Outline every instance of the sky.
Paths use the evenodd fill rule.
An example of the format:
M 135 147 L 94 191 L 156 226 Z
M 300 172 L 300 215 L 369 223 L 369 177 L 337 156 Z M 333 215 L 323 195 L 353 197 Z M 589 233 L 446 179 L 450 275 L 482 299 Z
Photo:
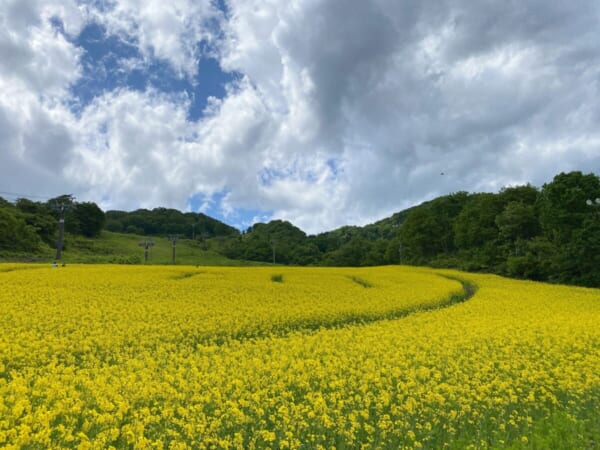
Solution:
M 95 201 L 103 210 L 166 207 L 204 213 L 244 230 L 256 221 L 287 220 L 312 234 L 347 225 L 364 225 L 421 202 L 453 192 L 498 192 L 502 187 L 528 183 L 540 187 L 561 172 L 600 173 L 600 3 L 596 0 L 400 0 L 0 0 L 0 196 L 12 200 L 19 196 L 41 199 L 72 193 L 78 201 Z

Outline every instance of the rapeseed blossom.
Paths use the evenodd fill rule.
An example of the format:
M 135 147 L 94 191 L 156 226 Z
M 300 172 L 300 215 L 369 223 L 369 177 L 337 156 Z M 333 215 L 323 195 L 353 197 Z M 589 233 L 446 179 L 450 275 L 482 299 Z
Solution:
M 400 267 L 362 268 L 231 268 L 76 266 L 54 269 L 34 266 L 0 265 L 0 448 L 104 448 L 403 448 L 592 447 L 599 442 L 600 426 L 596 414 L 600 401 L 600 291 L 504 279 L 496 276 Z M 449 306 L 448 300 L 461 293 L 462 285 L 447 276 L 467 280 L 479 287 L 475 297 Z M 270 281 L 274 271 L 282 275 L 283 284 Z

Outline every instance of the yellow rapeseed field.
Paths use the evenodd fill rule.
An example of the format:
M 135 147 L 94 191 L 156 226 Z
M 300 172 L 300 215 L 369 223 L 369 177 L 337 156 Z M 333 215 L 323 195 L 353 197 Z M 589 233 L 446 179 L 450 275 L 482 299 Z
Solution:
M 248 268 L 85 266 L 50 267 L 0 264 L 0 448 L 271 448 L 275 449 L 476 448 L 596 448 L 600 444 L 600 291 L 504 279 L 495 276 L 403 267 L 357 268 Z M 469 284 L 479 288 L 472 298 L 459 302 Z

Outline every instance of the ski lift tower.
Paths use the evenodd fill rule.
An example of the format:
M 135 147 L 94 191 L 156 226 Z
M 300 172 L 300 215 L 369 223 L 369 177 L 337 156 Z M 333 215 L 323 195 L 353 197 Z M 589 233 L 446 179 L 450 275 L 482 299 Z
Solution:
M 138 246 L 144 247 L 144 262 L 148 262 L 149 258 L 149 252 L 150 248 L 154 246 L 155 244 L 154 242 L 150 240 L 146 240 L 138 243 Z
M 175 264 L 176 256 L 176 244 L 179 237 L 179 234 L 172 234 L 168 235 L 168 237 L 169 241 L 171 241 L 172 245 L 172 263 Z

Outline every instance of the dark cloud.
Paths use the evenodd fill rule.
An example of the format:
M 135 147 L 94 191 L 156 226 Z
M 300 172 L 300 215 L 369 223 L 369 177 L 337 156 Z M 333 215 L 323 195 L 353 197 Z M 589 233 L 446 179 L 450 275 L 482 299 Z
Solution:
M 600 44 L 598 3 L 589 1 L 572 3 L 558 2 L 414 2 L 406 3 L 361 2 L 348 9 L 339 2 L 306 2 L 306 8 L 281 8 L 273 33 L 284 67 L 307 72 L 312 89 L 303 101 L 317 120 L 319 144 L 327 146 L 331 155 L 343 153 L 344 176 L 337 181 L 348 185 L 346 201 L 358 203 L 365 219 L 372 217 L 450 190 L 496 189 L 507 183 L 531 181 L 540 184 L 561 170 L 599 166 L 598 136 L 592 124 L 597 115 L 598 83 Z M 442 183 L 433 176 L 445 168 L 452 168 Z M 524 167 L 519 160 L 537 161 L 537 166 Z M 259 75 L 256 84 L 259 88 L 268 84 Z M 265 51 L 269 51 L 269 39 L 263 40 Z M 564 146 L 568 141 L 579 141 L 575 145 Z M 250 2 L 233 2 L 243 6 Z

